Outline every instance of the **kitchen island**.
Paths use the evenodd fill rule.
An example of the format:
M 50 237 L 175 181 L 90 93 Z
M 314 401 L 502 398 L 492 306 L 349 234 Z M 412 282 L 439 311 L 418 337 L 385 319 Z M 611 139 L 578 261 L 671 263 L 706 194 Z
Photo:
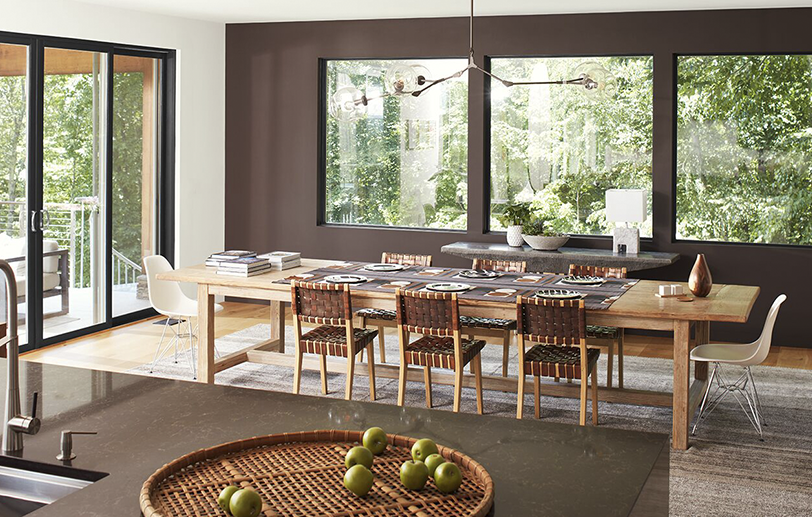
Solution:
M 668 439 L 666 435 L 497 417 L 320 398 L 39 364 L 21 361 L 21 387 L 24 411 L 28 412 L 33 391 L 40 392 L 42 429 L 38 435 L 25 437 L 24 459 L 57 465 L 61 430 L 96 431 L 99 435 L 74 437 L 73 447 L 76 457 L 72 467 L 110 474 L 93 484 L 30 514 L 36 516 L 139 516 L 138 496 L 142 484 L 159 466 L 197 449 L 252 436 L 313 429 L 362 429 L 377 425 L 392 433 L 429 438 L 470 455 L 487 469 L 495 483 L 495 503 L 491 514 L 510 516 L 549 515 L 668 515 Z M 5 377 L 5 360 L 0 360 L 0 377 Z

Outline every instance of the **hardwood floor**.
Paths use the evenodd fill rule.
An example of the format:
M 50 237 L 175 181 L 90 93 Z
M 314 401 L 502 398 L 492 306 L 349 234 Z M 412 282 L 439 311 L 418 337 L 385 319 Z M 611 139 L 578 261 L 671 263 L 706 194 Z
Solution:
M 154 323 L 164 318 L 157 317 L 58 344 L 47 348 L 26 353 L 22 357 L 26 360 L 37 362 L 120 372 L 151 362 L 164 327 Z M 269 320 L 270 311 L 267 305 L 225 302 L 223 311 L 217 314 L 215 322 L 215 336 L 220 337 Z M 625 343 L 625 355 L 658 358 L 671 358 L 672 346 L 669 338 L 627 335 Z M 805 369 L 812 369 L 812 349 L 773 346 L 764 365 Z M 394 328 L 387 331 L 394 333 Z

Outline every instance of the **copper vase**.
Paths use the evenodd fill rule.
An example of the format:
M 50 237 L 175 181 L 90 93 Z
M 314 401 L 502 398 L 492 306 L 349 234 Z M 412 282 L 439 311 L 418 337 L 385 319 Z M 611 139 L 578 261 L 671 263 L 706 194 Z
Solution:
M 691 271 L 688 281 L 688 287 L 693 294 L 698 297 L 706 297 L 710 293 L 713 283 L 711 273 L 706 262 L 704 254 L 698 254 L 694 265 Z

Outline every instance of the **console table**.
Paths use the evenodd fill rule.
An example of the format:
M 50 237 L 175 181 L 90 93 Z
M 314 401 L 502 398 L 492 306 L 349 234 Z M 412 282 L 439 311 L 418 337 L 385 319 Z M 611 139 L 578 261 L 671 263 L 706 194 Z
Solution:
M 443 253 L 473 260 L 475 258 L 497 260 L 527 261 L 528 271 L 566 273 L 570 264 L 611 267 L 626 267 L 628 271 L 651 269 L 670 265 L 676 262 L 681 255 L 675 253 L 653 252 L 642 252 L 636 255 L 616 255 L 609 249 L 595 249 L 563 247 L 555 251 L 537 251 L 526 245 L 519 247 L 513 247 L 503 243 L 456 242 L 441 247 Z

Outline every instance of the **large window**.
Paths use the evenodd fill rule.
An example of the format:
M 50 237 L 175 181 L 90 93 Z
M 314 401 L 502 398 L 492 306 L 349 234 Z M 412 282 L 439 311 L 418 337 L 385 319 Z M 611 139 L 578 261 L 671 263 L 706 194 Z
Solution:
M 408 96 L 373 99 L 382 92 L 384 72 L 396 61 L 388 60 L 344 60 L 326 62 L 326 93 L 328 97 L 339 88 L 351 85 L 365 92 L 370 100 L 365 118 L 354 121 L 340 121 L 330 116 L 326 116 L 326 170 L 324 220 L 328 223 L 401 227 L 421 227 L 465 230 L 467 225 L 468 89 L 465 77 L 438 85 L 418 98 Z M 465 67 L 465 61 L 458 59 L 398 60 L 407 65 L 421 65 L 427 69 L 425 77 L 443 77 Z
M 614 224 L 605 221 L 605 190 L 613 188 L 642 188 L 651 191 L 653 57 L 554 58 L 492 58 L 492 71 L 501 78 L 538 81 L 576 78 L 578 67 L 586 62 L 597 62 L 614 77 L 608 95 L 591 96 L 581 87 L 556 85 L 515 86 L 508 88 L 492 80 L 491 101 L 491 229 L 503 229 L 497 216 L 507 202 L 530 202 L 535 215 L 545 219 L 551 229 L 567 233 L 593 235 L 609 234 Z M 650 201 L 649 218 L 640 227 L 642 235 L 651 236 Z
M 678 58 L 677 141 L 677 238 L 734 242 L 812 245 L 812 74 L 812 55 L 729 55 L 724 56 L 684 56 Z

